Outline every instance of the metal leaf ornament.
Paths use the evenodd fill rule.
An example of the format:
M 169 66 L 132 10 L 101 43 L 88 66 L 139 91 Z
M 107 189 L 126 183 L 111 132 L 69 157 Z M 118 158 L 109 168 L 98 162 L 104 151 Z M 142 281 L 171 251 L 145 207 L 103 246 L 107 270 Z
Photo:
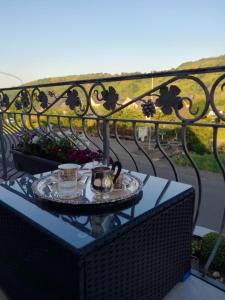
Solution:
M 48 98 L 46 94 L 42 91 L 41 91 L 38 96 L 38 101 L 39 101 L 41 106 L 43 109 L 47 108 L 48 104 Z
M 17 110 L 21 110 L 22 108 L 22 104 L 20 100 L 19 102 L 18 98 L 15 102 L 15 106 Z
M 28 92 L 24 90 L 21 92 L 21 101 L 22 107 L 27 108 L 29 105 L 30 104 L 29 99 Z
M 17 97 L 19 98 L 15 100 L 15 106 L 17 110 L 21 110 L 22 108 L 26 108 L 28 107 L 30 103 L 29 99 L 29 95 L 27 91 L 26 90 L 22 90 L 19 97 Z
M 66 105 L 69 106 L 70 109 L 73 110 L 77 107 L 80 107 L 81 109 L 82 103 L 81 105 L 81 100 L 80 100 L 78 92 L 74 89 L 73 90 L 69 90 L 67 93 L 67 98 L 65 102 Z
M 183 108 L 183 105 L 181 97 L 178 97 L 181 91 L 177 86 L 173 85 L 169 86 L 171 87 L 165 86 L 161 88 L 160 89 L 160 94 L 158 98 L 155 103 L 157 105 L 156 106 L 160 107 L 163 113 L 167 115 L 168 115 L 172 114 L 173 110 L 174 108 L 174 110 Z
M 119 96 L 115 89 L 111 86 L 110 86 L 108 90 L 104 90 L 101 92 L 102 96 L 102 100 L 106 101 L 105 102 L 103 105 L 105 109 L 110 110 L 115 110 L 117 102 L 118 102 L 119 98 Z
M 0 95 L 0 106 L 3 107 L 8 107 L 9 105 L 9 98 L 7 94 L 3 94 L 3 96 Z

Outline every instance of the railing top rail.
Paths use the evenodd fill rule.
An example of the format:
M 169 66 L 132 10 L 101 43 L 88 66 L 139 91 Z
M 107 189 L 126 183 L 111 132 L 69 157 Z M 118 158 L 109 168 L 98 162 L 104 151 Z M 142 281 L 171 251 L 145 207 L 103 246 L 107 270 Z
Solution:
M 122 81 L 140 79 L 144 79 L 161 77 L 174 76 L 185 76 L 195 74 L 215 73 L 218 72 L 225 72 L 225 66 L 216 66 L 214 67 L 203 68 L 193 69 L 178 70 L 160 71 L 148 73 L 120 76 L 115 76 L 99 78 L 68 81 L 51 83 L 41 84 L 29 85 L 25 85 L 24 87 L 29 88 L 42 87 L 59 86 L 77 84 L 84 84 L 102 82 L 111 82 Z M 0 88 L 0 90 L 17 90 L 22 88 L 23 86 L 16 86 L 14 87 L 4 88 Z

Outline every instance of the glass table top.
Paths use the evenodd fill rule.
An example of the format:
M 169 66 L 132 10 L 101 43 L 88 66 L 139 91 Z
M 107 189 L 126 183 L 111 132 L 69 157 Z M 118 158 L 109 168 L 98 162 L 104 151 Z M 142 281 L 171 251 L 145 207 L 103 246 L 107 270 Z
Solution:
M 46 206 L 39 200 L 34 197 L 31 186 L 34 181 L 42 175 L 32 175 L 19 178 L 18 179 L 4 182 L 0 185 L 0 204 L 5 205 L 18 213 L 23 217 L 39 226 L 45 231 L 49 232 L 54 235 L 63 242 L 75 249 L 80 249 L 101 238 L 112 231 L 117 230 L 122 226 L 148 211 L 152 210 L 169 201 L 175 197 L 193 188 L 189 185 L 164 179 L 135 172 L 129 172 L 139 178 L 143 181 L 143 192 L 135 203 L 133 202 L 127 207 L 105 212 L 101 212 L 95 211 L 86 213 L 85 211 L 78 212 L 74 209 L 71 211 L 61 211 L 50 206 Z

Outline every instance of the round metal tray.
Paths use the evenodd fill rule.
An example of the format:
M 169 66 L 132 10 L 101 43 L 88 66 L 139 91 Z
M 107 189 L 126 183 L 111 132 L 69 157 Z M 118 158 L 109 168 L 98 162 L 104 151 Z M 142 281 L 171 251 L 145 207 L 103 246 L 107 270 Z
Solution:
M 118 203 L 122 203 L 139 195 L 142 189 L 142 181 L 138 178 L 130 174 L 123 174 L 123 180 L 121 189 L 113 189 L 110 193 L 99 194 L 95 193 L 91 188 L 91 183 L 90 176 L 84 175 L 79 178 L 77 185 L 77 192 L 75 196 L 69 198 L 67 197 L 61 197 L 58 192 L 58 186 L 57 177 L 53 174 L 51 174 L 35 181 L 32 185 L 32 189 L 35 196 L 39 199 L 49 203 L 60 204 L 64 206 L 79 206 L 86 207 L 99 206 L 109 204 Z

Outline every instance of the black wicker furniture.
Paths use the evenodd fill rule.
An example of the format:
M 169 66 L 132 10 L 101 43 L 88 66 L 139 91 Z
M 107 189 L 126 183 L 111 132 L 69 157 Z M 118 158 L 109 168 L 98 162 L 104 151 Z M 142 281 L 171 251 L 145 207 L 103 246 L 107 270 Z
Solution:
M 128 207 L 118 207 L 111 211 L 93 212 L 66 211 L 47 206 L 33 197 L 31 187 L 32 183 L 39 175 L 21 178 L 16 180 L 3 183 L 0 187 L 0 281 L 1 287 L 11 299 L 51 299 L 114 300 L 133 299 L 138 300 L 147 299 L 160 300 L 190 269 L 192 223 L 194 203 L 194 191 L 191 186 L 155 177 L 149 177 L 135 172 L 133 173 L 144 181 L 143 194 L 139 200 L 130 203 Z
M 12 153 L 15 166 L 18 171 L 21 171 L 26 172 L 30 174 L 36 174 L 44 172 L 51 171 L 56 169 L 60 163 L 60 162 L 53 161 L 45 158 L 40 157 L 33 155 L 27 155 L 17 150 L 13 149 L 11 149 L 11 153 Z

